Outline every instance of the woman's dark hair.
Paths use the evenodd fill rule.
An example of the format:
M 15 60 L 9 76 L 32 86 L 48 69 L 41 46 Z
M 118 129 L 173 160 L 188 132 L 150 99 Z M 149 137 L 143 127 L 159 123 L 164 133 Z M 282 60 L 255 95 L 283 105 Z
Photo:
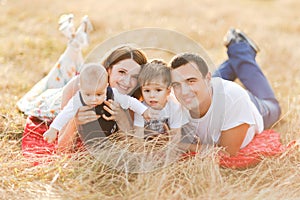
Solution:
M 114 65 L 123 60 L 130 59 L 134 60 L 135 62 L 141 66 L 141 69 L 147 62 L 147 58 L 144 52 L 134 47 L 132 47 L 128 45 L 123 45 L 125 46 L 118 47 L 111 52 L 102 63 L 102 65 L 107 69 L 105 70 L 111 69 Z M 141 97 L 141 94 L 140 87 L 138 84 L 137 87 L 136 87 L 131 95 L 132 96 L 138 99 L 142 98 Z

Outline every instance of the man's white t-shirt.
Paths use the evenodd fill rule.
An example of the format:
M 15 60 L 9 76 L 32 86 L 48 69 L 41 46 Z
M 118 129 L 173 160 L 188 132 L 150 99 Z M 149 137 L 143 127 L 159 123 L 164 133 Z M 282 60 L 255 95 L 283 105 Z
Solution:
M 246 90 L 236 83 L 218 78 L 212 78 L 211 82 L 213 90 L 212 103 L 207 113 L 202 118 L 197 119 L 192 118 L 188 110 L 184 109 L 183 114 L 188 117 L 189 123 L 183 127 L 183 133 L 190 135 L 195 135 L 199 137 L 202 144 L 218 144 L 219 139 L 221 135 L 221 132 L 235 127 L 245 123 L 250 125 L 245 138 L 241 146 L 241 148 L 245 147 L 253 138 L 256 133 L 261 133 L 264 128 L 263 123 L 263 119 L 258 110 L 254 104 L 251 100 Z

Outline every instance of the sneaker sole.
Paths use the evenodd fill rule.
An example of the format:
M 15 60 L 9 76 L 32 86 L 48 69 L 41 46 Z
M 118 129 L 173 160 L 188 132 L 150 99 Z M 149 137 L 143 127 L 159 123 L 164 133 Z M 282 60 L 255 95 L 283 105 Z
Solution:
M 260 50 L 257 44 L 251 39 L 243 32 L 237 29 L 236 28 L 236 33 L 238 34 L 246 40 L 249 44 L 256 52 L 257 54 Z

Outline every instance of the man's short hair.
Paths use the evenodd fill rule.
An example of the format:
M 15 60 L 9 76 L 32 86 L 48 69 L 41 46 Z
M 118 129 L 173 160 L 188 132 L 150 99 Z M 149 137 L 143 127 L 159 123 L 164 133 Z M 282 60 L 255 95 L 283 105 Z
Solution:
M 181 53 L 172 58 L 171 62 L 170 60 L 170 65 L 172 69 L 175 69 L 179 67 L 188 63 L 195 63 L 197 66 L 203 77 L 204 77 L 207 75 L 208 71 L 208 66 L 205 60 L 200 56 L 196 54 L 192 53 Z

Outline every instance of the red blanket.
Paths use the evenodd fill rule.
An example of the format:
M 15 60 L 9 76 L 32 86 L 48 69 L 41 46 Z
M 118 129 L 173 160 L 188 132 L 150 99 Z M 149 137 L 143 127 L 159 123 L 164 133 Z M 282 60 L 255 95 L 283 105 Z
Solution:
M 276 156 L 282 154 L 286 149 L 286 148 L 280 141 L 280 134 L 272 130 L 266 130 L 259 134 L 255 135 L 254 139 L 244 148 L 239 151 L 236 156 L 227 156 L 223 154 L 219 154 L 220 156 L 220 166 L 228 168 L 245 168 L 256 165 L 257 164 L 265 157 Z
M 33 165 L 37 165 L 49 159 L 56 154 L 56 148 L 57 140 L 53 143 L 49 143 L 43 140 L 43 133 L 47 130 L 50 124 L 46 124 L 48 123 L 42 121 L 35 117 L 28 117 L 25 126 L 22 141 L 22 152 L 25 158 L 26 157 Z
M 287 147 L 284 146 L 280 141 L 280 134 L 272 130 L 264 130 L 261 134 L 257 134 L 251 142 L 244 148 L 240 150 L 236 156 L 227 156 L 223 154 L 219 154 L 219 163 L 221 167 L 230 168 L 246 168 L 258 164 L 264 157 L 269 156 L 274 156 L 279 155 L 285 151 Z M 48 128 L 49 124 L 38 119 L 34 117 L 28 117 L 25 127 L 23 135 L 22 143 L 22 147 L 23 155 L 26 157 L 34 160 L 34 158 L 40 158 L 44 156 L 50 156 L 56 154 L 56 148 L 57 142 L 50 144 L 43 140 L 43 134 Z M 195 156 L 195 152 L 188 155 L 191 156 Z M 78 145 L 79 147 L 82 145 L 79 141 Z M 34 164 L 38 164 L 38 162 L 34 162 Z
M 33 165 L 37 165 L 41 163 L 42 162 L 47 162 L 52 160 L 50 159 L 57 157 L 57 140 L 53 143 L 49 143 L 43 140 L 43 134 L 47 129 L 48 131 L 49 125 L 52 123 L 49 123 L 42 121 L 35 117 L 31 117 L 33 116 L 27 118 L 24 130 L 22 141 L 22 152 L 24 156 L 25 157 L 29 159 L 29 161 L 33 163 Z M 82 147 L 82 143 L 79 139 L 77 142 L 77 149 L 81 149 Z
M 22 147 L 23 155 L 26 157 L 39 157 L 45 155 L 51 155 L 56 153 L 56 150 L 55 152 L 57 142 L 53 143 L 49 143 L 43 140 L 43 133 L 47 130 L 50 124 L 46 124 L 48 123 L 42 121 L 37 118 L 33 117 L 28 117 L 26 121 L 26 124 L 24 130 L 22 141 Z

